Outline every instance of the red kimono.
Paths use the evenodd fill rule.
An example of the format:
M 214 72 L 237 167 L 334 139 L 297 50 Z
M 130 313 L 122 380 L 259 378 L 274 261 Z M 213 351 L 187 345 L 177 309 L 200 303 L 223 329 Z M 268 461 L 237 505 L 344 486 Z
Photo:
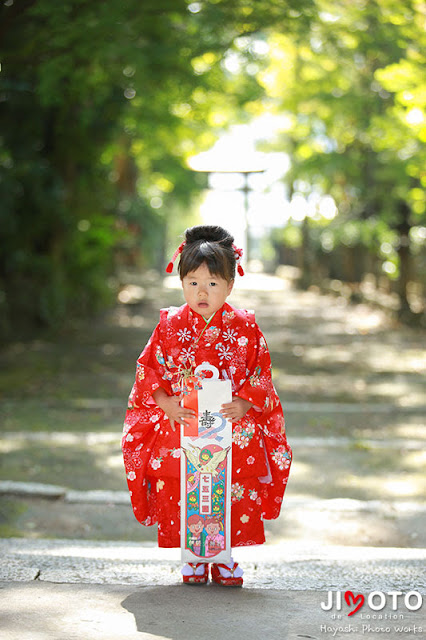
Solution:
M 179 380 L 179 365 L 191 362 L 196 366 L 207 361 L 219 370 L 221 379 L 231 379 L 233 394 L 250 401 L 254 405 L 241 420 L 233 425 L 231 521 L 231 546 L 259 544 L 265 542 L 263 520 L 278 518 L 291 464 L 291 449 L 286 440 L 283 411 L 271 379 L 271 361 L 266 341 L 255 320 L 254 312 L 235 309 L 226 302 L 205 327 L 207 322 L 186 304 L 179 308 L 173 307 L 161 310 L 160 321 L 137 362 L 136 379 L 131 392 L 123 431 L 122 446 L 129 490 L 135 517 L 146 527 L 158 522 L 158 542 L 160 547 L 180 547 L 180 435 L 179 424 L 172 430 L 169 420 L 152 398 L 152 393 L 161 386 L 169 395 L 173 394 L 172 388 Z

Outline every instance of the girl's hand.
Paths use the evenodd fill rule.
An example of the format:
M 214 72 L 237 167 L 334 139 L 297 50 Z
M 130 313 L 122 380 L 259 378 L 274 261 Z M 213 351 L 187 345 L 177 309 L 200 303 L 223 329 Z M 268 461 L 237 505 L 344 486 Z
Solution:
M 163 410 L 170 422 L 172 430 L 175 431 L 175 421 L 179 424 L 185 425 L 189 424 L 184 419 L 196 418 L 196 413 L 191 409 L 185 408 L 180 405 L 181 398 L 177 396 L 169 396 L 164 389 L 160 387 L 153 392 L 153 397 L 157 405 Z
M 233 396 L 232 402 L 223 404 L 221 408 L 221 411 L 224 417 L 233 422 L 237 422 L 243 418 L 253 405 L 252 403 L 244 399 L 237 396 Z

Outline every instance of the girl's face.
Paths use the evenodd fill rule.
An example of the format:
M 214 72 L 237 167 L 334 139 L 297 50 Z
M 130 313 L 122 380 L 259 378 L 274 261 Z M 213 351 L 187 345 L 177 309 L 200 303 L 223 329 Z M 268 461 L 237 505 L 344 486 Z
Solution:
M 219 533 L 220 529 L 220 525 L 217 523 L 211 523 L 206 526 L 206 530 L 208 534 L 212 535 L 216 535 Z
M 182 286 L 185 300 L 191 309 L 205 318 L 208 319 L 222 307 L 232 290 L 234 281 L 229 282 L 217 275 L 212 275 L 209 270 L 206 264 L 202 263 L 196 270 L 188 273 L 182 280 Z

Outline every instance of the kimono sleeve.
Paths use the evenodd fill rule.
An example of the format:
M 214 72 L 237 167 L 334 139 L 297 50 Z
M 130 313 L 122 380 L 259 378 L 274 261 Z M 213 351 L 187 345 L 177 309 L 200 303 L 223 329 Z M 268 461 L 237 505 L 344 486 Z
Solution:
M 253 328 L 254 335 L 250 342 L 252 348 L 248 349 L 247 374 L 247 379 L 236 393 L 240 397 L 247 400 L 253 404 L 255 409 L 264 413 L 268 413 L 280 403 L 272 381 L 271 370 L 271 359 L 265 338 L 256 322 Z
M 137 361 L 135 381 L 129 397 L 128 409 L 136 409 L 149 406 L 155 404 L 152 395 L 154 391 L 160 387 L 164 388 L 169 395 L 171 394 L 170 382 L 165 378 L 166 371 L 164 353 L 162 342 L 160 325 L 157 325 L 146 346 Z

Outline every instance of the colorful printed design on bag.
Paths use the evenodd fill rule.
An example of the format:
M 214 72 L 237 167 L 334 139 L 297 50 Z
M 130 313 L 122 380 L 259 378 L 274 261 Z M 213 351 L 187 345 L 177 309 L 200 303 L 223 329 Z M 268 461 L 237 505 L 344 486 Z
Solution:
M 186 459 L 186 480 L 187 486 L 186 519 L 187 526 L 186 537 L 186 548 L 199 557 L 211 557 L 216 555 L 225 548 L 226 524 L 225 511 L 226 481 L 227 467 L 225 463 L 230 447 L 224 449 L 218 445 L 211 444 L 201 448 L 190 445 L 191 448 L 182 448 Z

